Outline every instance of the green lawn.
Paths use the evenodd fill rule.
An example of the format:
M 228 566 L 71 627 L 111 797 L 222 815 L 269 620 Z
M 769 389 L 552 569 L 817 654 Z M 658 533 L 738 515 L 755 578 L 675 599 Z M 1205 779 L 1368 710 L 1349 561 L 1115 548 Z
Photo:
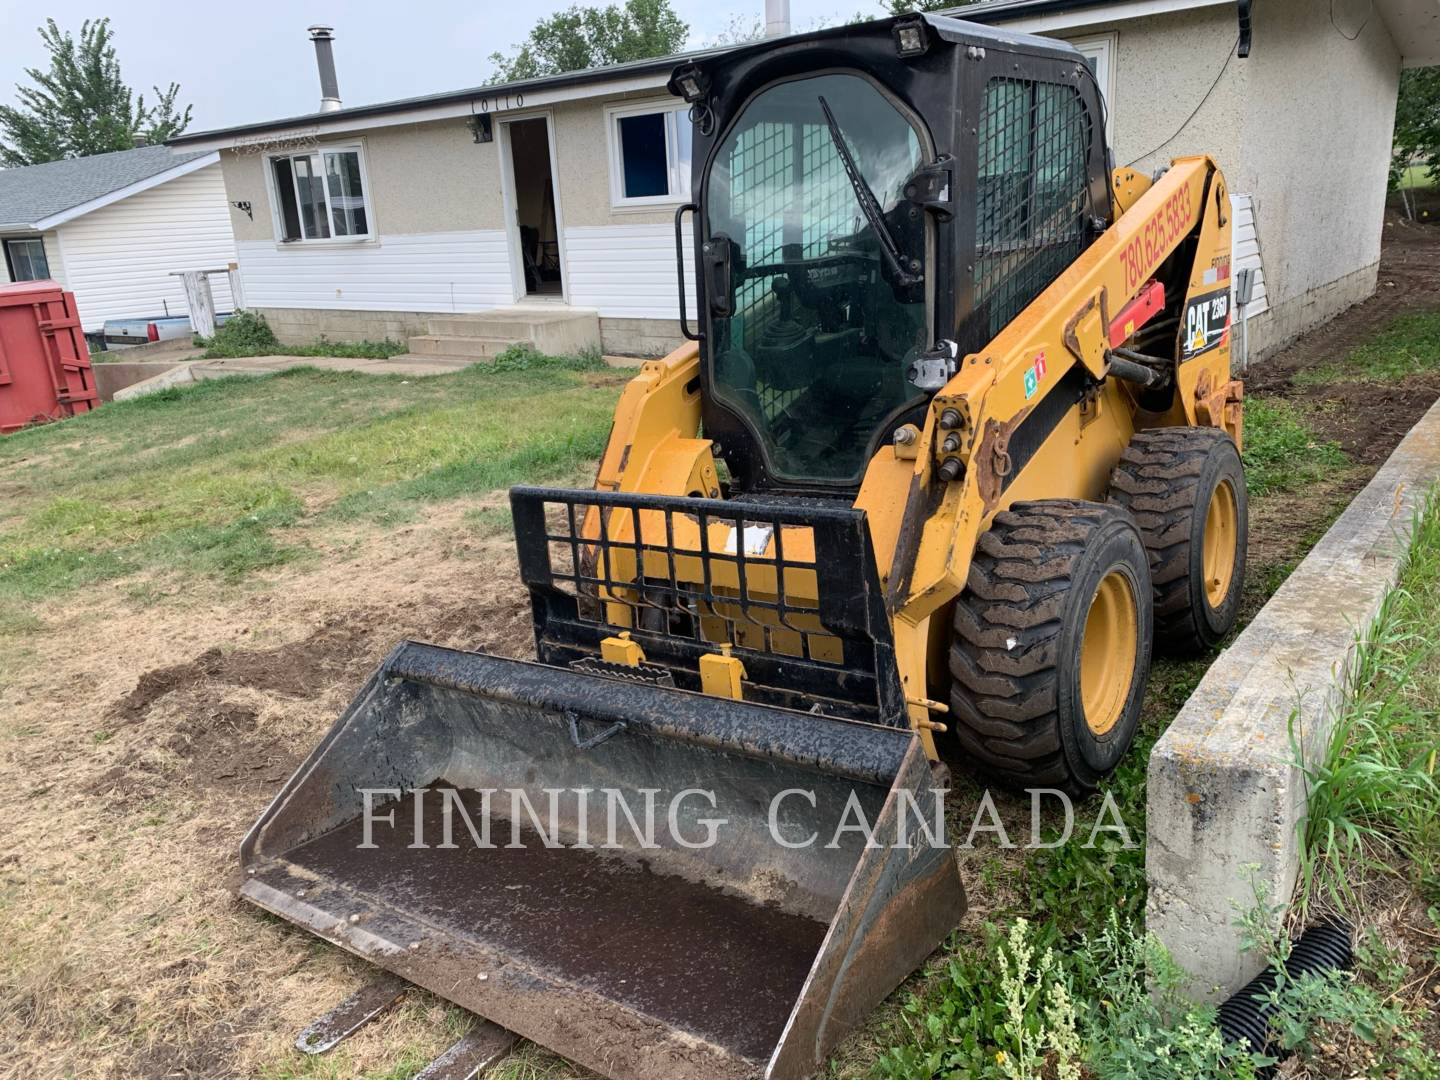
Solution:
M 254 571 L 308 556 L 313 527 L 342 522 L 395 523 L 426 503 L 487 494 L 515 483 L 565 477 L 602 452 L 622 376 L 590 362 L 517 356 L 442 377 L 418 378 L 299 370 L 264 378 L 216 380 L 115 405 L 57 424 L 33 428 L 0 440 L 0 635 L 33 629 L 35 604 L 83 586 L 149 571 L 241 578 Z
M 1405 169 L 1401 176 L 1399 187 L 1406 189 L 1426 189 L 1436 187 L 1435 182 L 1430 173 L 1428 166 L 1422 165 L 1413 165 Z
M 1297 373 L 1294 380 L 1301 385 L 1326 384 L 1340 382 L 1396 382 L 1409 376 L 1440 371 L 1440 313 L 1423 313 L 1399 317 L 1373 340 L 1351 352 L 1346 358 Z

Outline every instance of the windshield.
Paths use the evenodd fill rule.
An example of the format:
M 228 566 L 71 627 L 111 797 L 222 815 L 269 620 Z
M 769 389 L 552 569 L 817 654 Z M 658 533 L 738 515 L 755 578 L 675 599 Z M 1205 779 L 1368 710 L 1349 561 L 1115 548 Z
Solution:
M 903 186 L 923 159 L 919 134 L 898 108 L 867 80 L 855 75 L 831 73 L 774 85 L 753 98 L 717 150 L 706 194 L 710 239 L 728 242 L 730 253 L 729 315 L 711 317 L 712 382 L 716 396 L 747 419 L 761 441 L 773 473 L 783 479 L 854 482 L 862 475 L 872 437 L 885 419 L 919 394 L 906 378 L 911 360 L 928 345 L 925 288 L 908 272 L 925 264 L 922 236 L 899 205 Z M 847 174 L 845 155 L 854 161 L 854 179 Z

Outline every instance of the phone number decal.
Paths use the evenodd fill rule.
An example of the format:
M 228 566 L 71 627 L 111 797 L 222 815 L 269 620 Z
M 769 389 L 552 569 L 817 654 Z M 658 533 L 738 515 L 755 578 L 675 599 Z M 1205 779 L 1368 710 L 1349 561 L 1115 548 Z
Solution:
M 1175 192 L 1128 243 L 1121 253 L 1121 259 L 1125 267 L 1127 291 L 1132 291 L 1142 282 L 1148 279 L 1169 251 L 1188 231 L 1191 223 L 1190 192 L 1188 186 Z

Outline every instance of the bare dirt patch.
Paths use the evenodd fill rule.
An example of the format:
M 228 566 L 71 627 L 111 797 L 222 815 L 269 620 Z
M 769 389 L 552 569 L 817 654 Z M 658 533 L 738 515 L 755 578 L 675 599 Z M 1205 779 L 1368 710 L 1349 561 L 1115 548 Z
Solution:
M 1341 358 L 1370 340 L 1400 315 L 1440 310 L 1440 227 L 1410 223 L 1391 213 L 1386 219 L 1375 294 L 1326 323 L 1314 328 L 1284 348 L 1254 364 L 1246 379 L 1248 392 L 1287 394 L 1292 388 L 1291 379 L 1295 374 Z
M 519 584 L 510 539 L 482 536 L 463 522 L 468 505 L 451 505 L 391 533 L 359 526 L 324 537 L 322 557 L 239 588 L 159 577 L 147 583 L 152 602 L 136 606 L 134 582 L 97 589 L 84 603 L 57 604 L 43 612 L 46 631 L 33 637 L 34 661 L 0 690 L 0 771 L 8 780 L 0 789 L 0 962 L 0 1025 L 12 1047 L 8 1062 L 30 1076 L 123 1077 L 246 1077 L 298 1066 L 290 1045 L 297 1030 L 364 981 L 365 966 L 234 899 L 236 853 L 243 834 L 381 659 L 404 637 L 516 655 L 533 655 L 528 602 Z M 417 990 L 403 1007 L 346 1046 L 324 1075 L 357 1075 L 436 1055 L 455 1035 L 446 1009 Z

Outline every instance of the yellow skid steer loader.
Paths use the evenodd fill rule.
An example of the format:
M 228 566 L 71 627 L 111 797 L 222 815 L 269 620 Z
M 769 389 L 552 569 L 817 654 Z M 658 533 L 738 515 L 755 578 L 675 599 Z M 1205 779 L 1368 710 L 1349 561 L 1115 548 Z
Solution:
M 405 642 L 396 648 L 250 832 L 242 847 L 245 898 L 402 977 L 612 1078 L 801 1078 L 951 931 L 965 907 L 959 871 L 933 812 L 953 764 L 1009 785 L 1089 791 L 1119 763 L 1134 734 L 1154 645 L 1189 652 L 1214 646 L 1234 625 L 1244 569 L 1247 494 L 1240 462 L 1241 385 L 1229 377 L 1230 204 L 1223 176 L 1208 157 L 1179 159 L 1155 178 L 1111 166 L 1101 96 L 1086 61 L 1069 45 L 933 16 L 912 16 L 747 45 L 677 67 L 669 88 L 689 105 L 694 201 L 675 215 L 684 347 L 644 365 L 622 395 L 593 491 L 517 488 L 511 493 L 521 575 L 534 604 L 536 663 Z

